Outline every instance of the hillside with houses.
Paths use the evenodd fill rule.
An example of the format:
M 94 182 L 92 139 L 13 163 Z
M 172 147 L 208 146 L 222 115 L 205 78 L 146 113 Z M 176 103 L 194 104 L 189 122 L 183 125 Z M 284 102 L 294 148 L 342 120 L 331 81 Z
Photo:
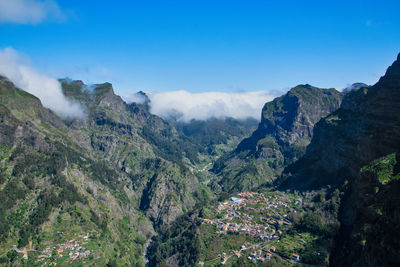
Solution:
M 202 215 L 200 228 L 203 244 L 202 257 L 198 265 L 207 266 L 212 266 L 216 264 L 233 265 L 244 259 L 249 262 L 256 263 L 265 263 L 278 260 L 292 264 L 299 263 L 302 259 L 301 254 L 306 246 L 315 240 L 315 236 L 307 232 L 294 234 L 292 230 L 295 216 L 304 214 L 303 203 L 303 196 L 279 192 L 242 192 L 205 210 Z M 287 243 L 291 243 L 288 250 Z

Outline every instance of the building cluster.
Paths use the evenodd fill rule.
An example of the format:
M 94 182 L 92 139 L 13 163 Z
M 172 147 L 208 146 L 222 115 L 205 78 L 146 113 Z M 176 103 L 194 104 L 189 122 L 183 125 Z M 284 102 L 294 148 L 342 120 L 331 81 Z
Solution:
M 286 218 L 286 214 L 281 215 L 274 209 L 281 208 L 285 208 L 289 211 L 294 208 L 289 207 L 288 203 L 278 198 L 265 197 L 262 193 L 250 192 L 243 192 L 238 194 L 239 198 L 233 197 L 227 201 L 218 203 L 217 210 L 216 208 L 217 213 L 225 215 L 222 219 L 213 218 L 211 219 L 202 219 L 203 222 L 207 224 L 214 225 L 219 229 L 218 234 L 226 234 L 228 231 L 242 233 L 254 237 L 258 237 L 263 241 L 279 239 L 282 231 L 278 229 L 280 225 L 288 225 L 292 223 Z M 248 215 L 249 211 L 261 212 L 264 215 L 256 218 L 252 215 Z M 258 223 L 254 220 L 258 218 Z
M 292 223 L 287 217 L 288 212 L 296 212 L 301 205 L 301 200 L 291 200 L 284 196 L 266 196 L 262 193 L 252 192 L 241 192 L 236 197 L 232 197 L 228 200 L 223 202 L 219 202 L 216 208 L 217 215 L 213 218 L 205 218 L 201 219 L 203 223 L 216 226 L 218 230 L 215 232 L 218 234 L 225 234 L 229 232 L 233 232 L 259 238 L 265 246 L 262 248 L 256 245 L 244 244 L 241 249 L 232 251 L 232 256 L 240 257 L 243 250 L 252 249 L 252 251 L 247 258 L 253 262 L 262 262 L 270 259 L 275 252 L 275 247 L 268 247 L 269 241 L 280 239 L 283 233 L 281 229 Z M 299 262 L 301 256 L 294 254 L 291 260 Z M 226 256 L 223 262 L 226 262 L 228 256 Z
M 88 244 L 89 238 L 89 234 L 85 235 L 80 235 L 80 240 L 75 239 L 69 240 L 61 244 L 57 244 L 52 247 L 48 246 L 45 250 L 41 251 L 41 253 L 37 258 L 36 263 L 43 263 L 44 266 L 47 265 L 48 258 L 52 260 L 48 265 L 57 265 L 56 260 L 67 257 L 68 261 L 72 262 L 78 259 L 87 257 L 92 254 L 92 251 L 85 249 L 85 245 Z
M 220 221 L 221 220 L 215 220 L 203 219 L 203 222 L 211 225 L 215 225 L 219 229 L 218 234 L 225 234 L 229 231 L 230 232 L 237 232 L 242 234 L 246 234 L 252 237 L 258 237 L 264 241 L 270 240 L 279 239 L 279 237 L 276 233 L 275 229 L 271 229 L 270 227 L 261 225 L 257 225 L 251 224 L 250 220 L 242 220 L 242 223 L 238 223 L 232 222 L 229 223 Z
M 250 254 L 248 257 L 249 260 L 255 263 L 258 261 L 262 262 L 271 258 L 273 252 L 274 254 L 276 249 L 273 245 L 270 249 L 267 245 L 263 249 L 259 249 L 252 252 Z

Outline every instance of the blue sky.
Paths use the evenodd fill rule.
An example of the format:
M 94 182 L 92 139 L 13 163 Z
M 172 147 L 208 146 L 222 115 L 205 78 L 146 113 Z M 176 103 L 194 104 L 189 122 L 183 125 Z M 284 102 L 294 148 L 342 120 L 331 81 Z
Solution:
M 110 81 L 114 84 L 117 92 L 187 90 L 191 92 L 216 91 L 228 92 L 235 91 L 280 90 L 289 88 L 301 83 L 309 83 L 316 86 L 341 88 L 354 82 L 365 82 L 369 84 L 376 82 L 400 51 L 400 1 L 216 1 L 112 1 L 52 0 L 52 9 L 40 17 L 31 20 L 0 18 L 0 50 L 9 47 L 30 58 L 34 67 L 42 72 L 54 77 L 70 77 L 92 83 Z M 38 0 L 17 0 L 27 7 Z M 4 5 L 9 0 L 0 0 L 0 4 Z

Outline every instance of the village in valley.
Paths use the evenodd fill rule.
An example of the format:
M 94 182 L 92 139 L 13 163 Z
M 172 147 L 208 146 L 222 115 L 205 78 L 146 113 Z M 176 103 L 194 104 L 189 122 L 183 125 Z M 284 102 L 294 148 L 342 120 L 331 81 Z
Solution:
M 14 244 L 13 249 L 16 253 L 23 254 L 23 259 L 27 260 L 32 257 L 35 258 L 34 262 L 35 266 L 55 266 L 60 264 L 65 265 L 65 264 L 70 265 L 81 260 L 86 258 L 90 259 L 93 258 L 93 251 L 87 248 L 90 241 L 90 235 L 88 232 L 86 235 L 80 234 L 74 239 L 68 240 L 62 243 L 51 245 L 53 246 L 48 246 L 43 250 L 25 249 L 20 249 Z M 60 236 L 62 236 L 63 232 L 59 232 Z
M 301 262 L 301 254 L 293 252 L 288 256 L 279 254 L 280 243 L 292 223 L 288 215 L 302 212 L 302 198 L 293 195 L 281 193 L 272 193 L 242 192 L 228 200 L 218 203 L 215 207 L 210 209 L 200 220 L 205 227 L 211 227 L 210 232 L 214 227 L 214 234 L 221 238 L 228 235 L 231 244 L 236 244 L 236 248 L 231 248 L 227 251 L 220 252 L 215 259 L 206 258 L 198 264 L 202 266 L 211 266 L 219 264 L 225 264 L 231 259 L 244 257 L 249 261 L 255 263 L 268 262 L 273 257 L 277 257 L 295 263 Z M 243 241 L 243 245 L 234 241 L 239 239 Z

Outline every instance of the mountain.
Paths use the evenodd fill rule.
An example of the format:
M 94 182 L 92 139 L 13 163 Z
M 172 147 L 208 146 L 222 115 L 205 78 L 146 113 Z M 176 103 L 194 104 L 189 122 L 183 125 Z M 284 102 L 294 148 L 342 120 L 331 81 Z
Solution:
M 344 98 L 340 108 L 319 122 L 314 129 L 314 136 L 305 156 L 291 166 L 286 169 L 284 173 L 290 176 L 281 186 L 297 187 L 309 189 L 329 185 L 338 185 L 343 183 L 347 176 L 357 175 L 361 167 L 378 158 L 386 155 L 395 152 L 399 143 L 398 129 L 399 114 L 399 94 L 398 85 L 399 75 L 398 70 L 400 65 L 397 59 L 393 64 L 374 86 L 363 88 L 359 90 L 349 92 Z
M 188 122 L 175 122 L 176 127 L 183 135 L 188 137 L 191 143 L 198 146 L 201 153 L 205 157 L 217 158 L 223 154 L 232 150 L 237 146 L 240 141 L 247 137 L 256 129 L 258 122 L 254 119 L 250 118 L 245 120 L 239 120 L 232 118 L 219 119 L 215 118 L 211 118 L 204 121 L 196 120 L 192 120 Z
M 279 176 L 284 167 L 295 161 L 302 156 L 313 135 L 313 127 L 321 118 L 328 115 L 339 107 L 342 98 L 342 94 L 334 89 L 322 89 L 307 85 L 300 85 L 291 89 L 288 93 L 265 104 L 262 110 L 261 121 L 257 129 L 250 137 L 243 140 L 233 152 L 227 154 L 219 159 L 213 166 L 213 170 L 218 176 L 222 177 L 219 183 L 228 192 L 255 188 L 263 184 L 270 183 Z
M 198 180 L 196 176 L 190 169 L 190 161 L 184 148 L 190 144 L 171 124 L 149 113 L 145 104 L 127 104 L 113 92 L 112 84 L 106 83 L 89 87 L 78 81 L 61 80 L 63 92 L 68 98 L 81 104 L 84 108 L 86 117 L 82 119 L 61 118 L 43 106 L 38 98 L 17 88 L 6 78 L 0 76 L 0 241 L 0 263 L 22 261 L 31 266 L 38 255 L 34 253 L 45 253 L 47 247 L 64 246 L 66 241 L 74 239 L 80 244 L 84 242 L 91 256 L 91 265 L 143 265 L 146 240 L 154 234 L 154 228 L 170 223 L 200 201 L 208 198 L 208 190 Z M 20 252 L 31 249 L 28 260 L 24 260 L 12 249 L 12 245 L 16 245 Z M 47 259 L 67 260 L 68 256 L 58 259 L 54 255 Z M 90 239 L 88 243 L 83 241 L 83 236 Z
M 314 128 L 314 136 L 303 158 L 286 168 L 282 177 L 279 182 L 280 189 L 315 190 L 322 188 L 339 188 L 342 192 L 340 211 L 338 216 L 341 226 L 330 262 L 332 266 L 395 266 L 399 264 L 398 253 L 400 247 L 399 238 L 400 207 L 399 188 L 400 112 L 400 54 L 396 61 L 387 69 L 386 73 L 375 85 L 350 92 L 346 95 L 339 109 L 320 121 Z
M 362 88 L 369 87 L 368 85 L 364 83 L 358 82 L 359 83 L 354 83 L 348 87 L 345 88 L 342 92 L 342 93 L 346 94 L 353 90 L 358 90 Z
M 333 89 L 322 89 L 307 85 L 296 86 L 283 95 L 264 105 L 258 128 L 253 120 L 239 121 L 234 119 L 181 122 L 163 119 L 150 113 L 150 101 L 143 92 L 138 93 L 144 101 L 128 104 L 115 94 L 111 83 L 85 85 L 82 81 L 60 80 L 64 94 L 69 100 L 81 104 L 85 118 L 63 118 L 43 106 L 38 98 L 18 88 L 5 77 L 0 77 L 0 265 L 19 266 L 34 266 L 55 262 L 62 265 L 127 266 L 144 266 L 147 259 L 150 265 L 193 266 L 202 261 L 207 265 L 226 263 L 241 266 L 249 263 L 247 256 L 257 260 L 257 251 L 239 249 L 252 244 L 272 245 L 277 248 L 269 264 L 277 266 L 298 262 L 297 252 L 305 264 L 341 266 L 399 266 L 398 252 L 400 247 L 400 208 L 400 55 L 375 85 L 354 84 L 343 94 Z M 237 252 L 246 256 L 239 258 Z
M 85 90 L 85 86 L 79 81 L 69 83 L 62 81 L 63 90 L 65 95 L 82 103 L 87 107 L 87 120 L 76 120 L 71 123 L 70 128 L 79 141 L 81 146 L 85 147 L 90 151 L 100 160 L 106 160 L 110 164 L 114 166 L 131 179 L 133 192 L 141 192 L 135 201 L 136 207 L 143 211 L 156 224 L 170 223 L 179 215 L 183 214 L 184 210 L 194 205 L 195 201 L 192 194 L 201 196 L 202 185 L 198 184 L 197 178 L 189 169 L 187 163 L 197 161 L 197 155 L 186 138 L 180 135 L 174 126 L 157 116 L 150 113 L 146 102 L 142 104 L 131 103 L 127 104 L 118 96 L 114 93 L 111 83 L 94 85 L 91 91 Z
M 1 262 L 13 261 L 16 257 L 10 249 L 14 245 L 20 248 L 43 250 L 48 246 L 88 234 L 90 238 L 88 245 L 95 256 L 92 263 L 101 265 L 118 256 L 121 263 L 132 264 L 143 262 L 140 254 L 127 254 L 129 250 L 142 251 L 146 236 L 152 233 L 152 226 L 140 213 L 129 206 L 130 200 L 124 186 L 129 183 L 128 177 L 94 159 L 87 151 L 76 143 L 68 134 L 68 126 L 55 114 L 42 106 L 39 99 L 17 88 L 5 78 L 0 77 L 0 118 L 1 123 L 0 140 L 1 144 L 0 163 L 1 180 L 0 184 L 0 223 L 1 255 L 8 255 L 1 258 Z M 26 264 L 31 265 L 35 259 L 31 254 Z M 137 227 L 140 221 L 142 226 Z

